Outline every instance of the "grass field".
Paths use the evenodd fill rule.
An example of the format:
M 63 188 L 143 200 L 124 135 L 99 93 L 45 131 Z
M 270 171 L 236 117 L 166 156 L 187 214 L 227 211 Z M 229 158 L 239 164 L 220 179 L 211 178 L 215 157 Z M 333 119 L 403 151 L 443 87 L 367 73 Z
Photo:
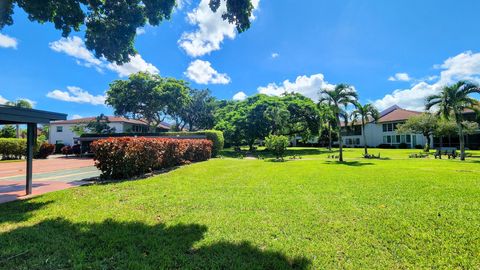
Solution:
M 87 186 L 52 193 L 25 201 L 12 202 L 0 205 L 0 269 L 61 269 L 66 268 L 89 269 L 260 269 L 330 269 L 334 268 L 355 269 L 409 269 L 413 268 L 464 269 L 480 269 L 480 152 L 472 152 L 466 163 L 455 160 L 409 159 L 408 155 L 419 150 L 386 150 L 372 149 L 370 153 L 381 154 L 382 160 L 367 160 L 360 158 L 363 149 L 346 149 L 346 162 L 340 163 L 326 157 L 331 154 L 323 149 L 293 149 L 287 155 L 300 155 L 303 159 L 274 162 L 268 158 L 259 160 L 227 158 L 237 156 L 232 151 L 224 151 L 225 157 L 187 166 L 144 180 Z

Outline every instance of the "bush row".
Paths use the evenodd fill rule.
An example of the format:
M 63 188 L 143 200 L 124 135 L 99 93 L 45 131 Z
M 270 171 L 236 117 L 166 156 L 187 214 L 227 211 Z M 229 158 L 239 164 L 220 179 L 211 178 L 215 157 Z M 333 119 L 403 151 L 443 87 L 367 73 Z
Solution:
M 206 131 L 184 132 L 165 132 L 164 134 L 168 136 L 187 136 L 191 135 L 204 136 L 213 143 L 212 150 L 212 157 L 216 157 L 224 147 L 224 138 L 223 133 L 222 131 L 214 130 L 204 130 Z
M 7 160 L 8 159 L 20 159 L 26 155 L 27 147 L 26 139 L 8 138 L 0 138 L 0 153 L 1 159 Z M 46 158 L 53 153 L 55 146 L 46 142 L 42 143 L 39 141 L 37 141 L 37 144 L 34 149 L 34 158 Z
M 122 138 L 110 138 L 94 141 L 91 145 L 91 149 L 94 154 L 95 163 L 97 167 L 102 173 L 101 177 L 108 179 L 117 179 L 128 178 L 140 175 L 156 170 L 170 168 L 178 165 L 187 164 L 191 162 L 203 161 L 207 160 L 211 157 L 212 149 L 212 141 L 204 139 L 180 139 L 132 137 L 124 137 Z
M 86 133 L 81 135 L 81 137 L 112 137 L 116 138 L 121 137 L 132 137 L 136 136 L 141 137 L 176 137 L 203 136 L 207 139 L 213 141 L 212 156 L 216 157 L 224 147 L 224 139 L 223 132 L 216 130 L 204 130 L 206 131 L 182 132 L 172 132 L 150 133 L 125 133 L 103 134 L 96 134 Z M 57 152 L 61 152 L 61 147 L 59 147 Z

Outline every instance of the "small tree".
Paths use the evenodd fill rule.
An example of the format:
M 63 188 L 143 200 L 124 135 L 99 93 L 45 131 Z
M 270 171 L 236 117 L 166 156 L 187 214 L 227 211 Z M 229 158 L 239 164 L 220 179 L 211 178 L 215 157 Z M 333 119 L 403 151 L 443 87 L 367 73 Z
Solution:
M 11 125 L 4 125 L 0 130 L 0 138 L 15 138 L 16 136 L 16 129 Z
M 269 136 L 265 138 L 265 144 L 268 150 L 272 151 L 275 155 L 277 159 L 283 160 L 284 154 L 286 149 L 290 142 L 289 141 L 288 137 L 281 135 L 269 135 Z
M 431 141 L 431 137 L 437 129 L 438 123 L 438 118 L 433 115 L 429 113 L 425 113 L 418 115 L 414 116 L 408 119 L 405 123 L 398 126 L 397 132 L 401 134 L 414 133 L 420 133 L 425 137 L 427 142 L 424 149 L 425 152 L 429 152 L 430 148 Z

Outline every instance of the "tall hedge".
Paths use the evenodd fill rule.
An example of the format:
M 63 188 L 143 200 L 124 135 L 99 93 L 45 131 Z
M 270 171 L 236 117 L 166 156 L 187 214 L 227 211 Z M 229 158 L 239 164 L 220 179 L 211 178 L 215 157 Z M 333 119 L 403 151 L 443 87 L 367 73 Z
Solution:
M 113 179 L 117 179 L 128 178 L 156 170 L 168 168 L 192 162 L 203 161 L 207 160 L 211 157 L 212 143 L 210 140 L 202 139 L 183 139 L 131 137 L 112 138 L 96 140 L 91 144 L 91 148 L 94 154 L 95 163 L 98 169 L 102 171 L 102 178 Z
M 204 130 L 206 131 L 185 132 L 169 132 L 161 133 L 167 136 L 184 136 L 197 135 L 204 136 L 213 143 L 212 154 L 213 157 L 216 157 L 224 147 L 224 138 L 223 133 L 222 131 L 214 130 Z
M 136 136 L 140 137 L 143 136 L 147 137 L 178 136 L 183 137 L 196 136 L 205 136 L 209 140 L 213 142 L 212 156 L 216 157 L 224 147 L 224 136 L 222 131 L 214 130 L 204 130 L 206 131 L 184 132 L 172 132 L 150 133 L 124 133 L 102 134 L 92 134 L 86 133 L 81 135 L 82 138 L 89 137 L 94 137 L 99 138 L 97 137 L 103 138 L 103 137 L 107 138 L 114 137 L 112 138 L 127 137 L 132 137 Z
M 8 138 L 0 138 L 0 158 L 6 160 L 21 159 L 26 156 L 27 144 L 26 139 Z M 34 148 L 34 158 L 44 158 L 48 157 L 52 152 L 48 150 L 53 146 L 37 141 L 37 145 Z
M 26 140 L 24 139 L 10 138 L 0 138 L 0 154 L 2 159 L 20 159 L 24 156 L 26 155 Z

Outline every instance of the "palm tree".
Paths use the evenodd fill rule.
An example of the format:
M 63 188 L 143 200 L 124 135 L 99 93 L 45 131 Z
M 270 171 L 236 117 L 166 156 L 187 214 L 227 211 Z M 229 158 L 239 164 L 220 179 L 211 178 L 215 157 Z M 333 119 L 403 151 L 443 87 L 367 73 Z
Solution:
M 329 140 L 328 147 L 329 151 L 331 151 L 332 147 L 332 128 L 335 124 L 336 122 L 331 105 L 330 105 L 323 103 L 318 103 L 318 107 L 320 115 L 320 127 L 321 125 L 320 135 L 323 131 L 321 130 L 323 129 L 327 130 L 328 134 L 328 142 Z
M 23 99 L 20 99 L 16 101 L 9 101 L 5 103 L 6 105 L 11 106 L 30 109 L 33 107 L 31 103 L 27 100 Z M 20 138 L 20 129 L 19 124 L 16 124 L 16 138 Z
M 467 81 L 461 81 L 449 86 L 444 86 L 439 94 L 428 96 L 426 102 L 426 110 L 430 110 L 433 106 L 438 106 L 438 113 L 436 114 L 443 116 L 446 120 L 453 116 L 457 126 L 460 144 L 460 159 L 465 160 L 464 130 L 463 121 L 463 111 L 466 109 L 471 109 L 478 112 L 478 107 L 479 101 L 468 96 L 475 93 L 480 93 L 480 89 L 478 85 Z
M 364 151 L 366 156 L 368 153 L 366 137 L 365 130 L 365 126 L 369 121 L 371 119 L 376 120 L 374 121 L 378 120 L 380 114 L 376 108 L 371 104 L 366 104 L 362 106 L 359 102 L 355 102 L 354 104 L 356 108 L 351 114 L 352 118 L 352 124 L 356 122 L 361 121 L 362 132 L 364 144 Z
M 337 132 L 339 143 L 339 161 L 343 162 L 343 142 L 341 134 L 341 125 L 340 118 L 343 117 L 347 119 L 346 115 L 347 115 L 345 108 L 350 104 L 354 104 L 358 97 L 358 96 L 354 89 L 350 85 L 344 84 L 337 84 L 333 90 L 325 89 L 320 89 L 320 98 L 319 103 L 324 103 L 332 105 L 332 109 L 334 113 L 337 124 Z

